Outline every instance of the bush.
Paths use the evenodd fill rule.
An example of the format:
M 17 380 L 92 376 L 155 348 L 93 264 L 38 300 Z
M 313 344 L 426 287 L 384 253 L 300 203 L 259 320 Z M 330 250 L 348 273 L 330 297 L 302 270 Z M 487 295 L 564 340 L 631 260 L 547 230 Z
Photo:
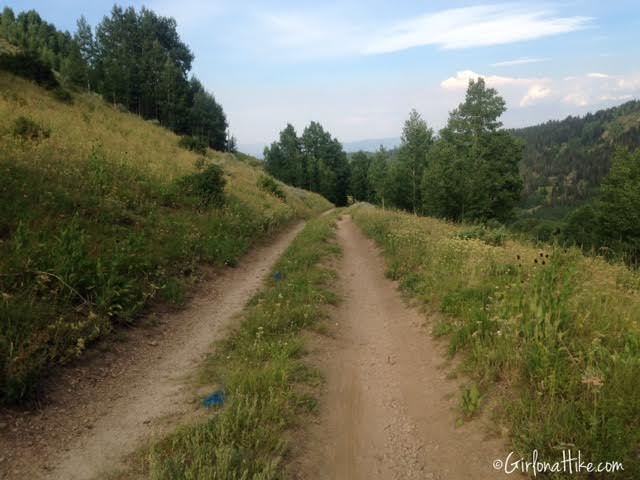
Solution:
M 54 88 L 52 92 L 55 99 L 56 99 L 64 103 L 70 104 L 73 103 L 73 97 L 69 91 L 60 86 Z
M 208 146 L 208 142 L 204 139 L 200 137 L 192 136 L 182 136 L 179 141 L 179 146 L 186 149 L 200 154 L 205 156 Z
M 51 69 L 33 53 L 19 53 L 14 55 L 10 54 L 0 54 L 0 70 L 5 70 L 18 76 L 32 80 L 47 89 L 52 90 L 60 86 L 60 85 Z
M 201 205 L 205 207 L 212 206 L 220 206 L 224 204 L 224 189 L 226 182 L 223 169 L 219 165 L 211 164 L 204 168 L 201 172 L 195 173 L 182 178 L 179 182 L 182 189 L 186 194 L 196 197 L 200 200 Z
M 497 246 L 503 246 L 507 237 L 507 230 L 503 225 L 496 228 L 491 228 L 484 225 L 477 225 L 462 231 L 456 235 L 456 237 L 464 240 L 471 239 L 479 239 L 490 245 Z
M 24 116 L 20 116 L 15 120 L 12 132 L 14 136 L 19 137 L 25 140 L 31 140 L 33 141 L 50 137 L 50 130 L 42 127 L 32 120 Z
M 279 184 L 271 177 L 266 175 L 261 175 L 257 181 L 257 185 L 260 189 L 273 195 L 285 201 L 286 197 L 284 192 L 281 188 Z

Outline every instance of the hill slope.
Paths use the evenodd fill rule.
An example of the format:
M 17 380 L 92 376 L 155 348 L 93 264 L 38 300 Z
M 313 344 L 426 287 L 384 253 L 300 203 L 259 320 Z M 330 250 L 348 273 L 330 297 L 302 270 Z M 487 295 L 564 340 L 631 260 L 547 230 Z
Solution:
M 262 238 L 297 218 L 308 217 L 331 206 L 318 195 L 276 183 L 260 182 L 264 172 L 250 160 L 242 161 L 232 155 L 208 151 L 204 157 L 178 147 L 178 136 L 134 115 L 121 112 L 105 104 L 97 95 L 75 95 L 72 103 L 62 103 L 31 82 L 0 72 L 0 327 L 0 400 L 23 401 L 37 392 L 38 378 L 52 364 L 64 362 L 82 353 L 90 342 L 110 331 L 115 324 L 130 323 L 154 300 L 177 304 L 184 302 L 186 287 L 198 277 L 198 264 L 233 265 L 257 239 Z M 224 170 L 224 202 L 220 204 L 216 185 L 221 186 L 217 165 Z
M 546 210 L 547 215 L 553 216 L 549 209 L 555 209 L 558 217 L 564 215 L 567 209 L 580 204 L 591 198 L 610 168 L 613 154 L 618 147 L 636 148 L 640 146 L 640 102 L 635 100 L 616 107 L 588 114 L 583 117 L 569 117 L 560 121 L 550 121 L 540 125 L 512 130 L 513 134 L 525 141 L 524 155 L 521 170 L 524 180 L 524 207 L 528 209 L 541 207 Z

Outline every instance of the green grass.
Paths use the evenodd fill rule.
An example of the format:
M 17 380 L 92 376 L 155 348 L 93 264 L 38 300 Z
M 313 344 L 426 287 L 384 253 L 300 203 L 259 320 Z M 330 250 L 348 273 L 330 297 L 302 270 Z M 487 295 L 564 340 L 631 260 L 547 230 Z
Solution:
M 620 264 L 610 264 L 599 258 L 583 257 L 578 250 L 549 246 L 541 251 L 532 245 L 505 240 L 497 246 L 488 244 L 485 239 L 465 234 L 466 228 L 433 219 L 375 209 L 354 208 L 354 220 L 385 252 L 390 275 L 399 281 L 403 290 L 430 308 L 440 310 L 432 332 L 449 340 L 449 354 L 462 356 L 461 368 L 475 383 L 464 391 L 460 401 L 462 412 L 469 416 L 482 407 L 482 399 L 487 393 L 497 399 L 496 418 L 510 431 L 513 445 L 525 457 L 538 448 L 541 458 L 557 458 L 557 447 L 569 445 L 591 461 L 623 461 L 625 471 L 612 478 L 640 478 L 640 298 L 640 274 Z
M 322 196 L 283 186 L 283 197 L 275 197 L 255 185 L 263 169 L 230 155 L 207 151 L 205 157 L 180 148 L 177 135 L 130 114 L 118 112 L 93 95 L 76 95 L 72 105 L 60 103 L 39 86 L 5 73 L 0 73 L 0 403 L 23 403 L 37 397 L 40 379 L 52 365 L 64 363 L 80 355 L 92 341 L 111 332 L 115 325 L 133 323 L 152 304 L 162 302 L 178 305 L 185 302 L 190 286 L 197 280 L 200 264 L 235 265 L 250 247 L 298 219 L 311 217 L 331 206 Z
M 294 241 L 272 271 L 282 272 L 282 281 L 271 279 L 263 291 L 255 296 L 244 311 L 240 327 L 216 348 L 216 352 L 207 361 L 202 374 L 202 384 L 223 384 L 226 395 L 226 406 L 209 414 L 207 420 L 194 426 L 185 427 L 153 447 L 147 458 L 145 472 L 152 479 L 276 479 L 287 478 L 285 459 L 288 450 L 287 433 L 301 415 L 314 409 L 316 400 L 309 392 L 309 386 L 318 385 L 320 375 L 303 362 L 304 346 L 300 335 L 301 330 L 312 325 L 324 316 L 323 309 L 328 303 L 335 303 L 336 298 L 329 288 L 336 273 L 325 264 L 340 251 L 333 240 L 335 235 L 335 213 L 310 221 Z

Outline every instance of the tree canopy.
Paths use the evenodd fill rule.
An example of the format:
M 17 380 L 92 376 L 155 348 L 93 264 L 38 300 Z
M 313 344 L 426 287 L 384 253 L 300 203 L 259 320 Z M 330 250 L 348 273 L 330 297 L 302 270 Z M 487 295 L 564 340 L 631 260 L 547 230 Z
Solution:
M 345 205 L 347 201 L 347 193 L 349 185 L 349 167 L 346 154 L 340 142 L 329 133 L 317 122 L 311 122 L 304 130 L 300 138 L 291 124 L 280 132 L 279 141 L 273 143 L 264 150 L 265 166 L 267 171 L 275 177 L 291 185 L 320 193 L 336 205 Z

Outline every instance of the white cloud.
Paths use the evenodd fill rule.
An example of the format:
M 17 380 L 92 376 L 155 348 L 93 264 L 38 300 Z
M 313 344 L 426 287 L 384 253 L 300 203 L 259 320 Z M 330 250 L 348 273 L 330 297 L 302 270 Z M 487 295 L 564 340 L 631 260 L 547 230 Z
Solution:
M 566 78 L 563 87 L 566 93 L 562 99 L 563 102 L 569 105 L 584 107 L 604 102 L 619 102 L 628 100 L 637 97 L 640 93 L 640 73 L 635 73 L 624 75 L 613 75 L 601 73 L 589 73 L 585 75 Z
M 584 17 L 555 17 L 553 12 L 531 8 L 516 4 L 503 4 L 466 7 L 446 10 L 441 12 L 423 15 L 391 26 L 381 37 L 370 42 L 366 49 L 366 53 L 389 53 L 419 46 L 436 45 L 446 49 L 454 49 L 505 44 L 565 33 L 585 28 L 591 19 Z
M 562 79 L 515 77 L 488 75 L 482 75 L 470 70 L 463 70 L 439 83 L 442 88 L 448 91 L 464 91 L 467 87 L 470 79 L 484 78 L 488 86 L 498 89 L 500 94 L 505 97 L 510 105 L 517 105 L 524 108 L 537 104 L 544 100 L 554 100 L 573 107 L 584 107 L 604 102 L 623 101 L 636 97 L 640 94 L 640 74 L 631 74 L 623 76 L 618 76 L 601 73 L 591 73 L 574 76 L 567 76 Z
M 588 73 L 587 76 L 589 78 L 593 78 L 604 79 L 609 78 L 609 76 L 608 74 L 600 73 L 594 72 L 596 73 Z
M 385 23 L 350 22 L 348 16 L 335 14 L 321 10 L 303 12 L 265 13 L 258 17 L 265 31 L 261 38 L 277 47 L 293 49 L 301 56 L 338 56 L 364 54 L 380 54 L 396 52 L 416 47 L 431 45 L 446 49 L 457 49 L 506 44 L 561 34 L 583 29 L 590 25 L 591 18 L 579 16 L 560 17 L 550 10 L 523 4 L 508 3 L 496 5 L 472 6 L 419 15 L 413 18 Z
M 460 71 L 453 77 L 448 78 L 441 82 L 441 87 L 448 90 L 465 90 L 468 86 L 470 79 L 476 80 L 480 76 L 485 80 L 486 84 L 492 87 L 497 87 L 515 85 L 529 85 L 535 81 L 535 79 L 506 77 L 493 75 L 484 75 L 468 70 Z
M 502 90 L 499 92 L 507 97 L 513 102 L 517 102 L 520 107 L 526 107 L 552 95 L 552 91 L 550 86 L 551 80 L 547 78 L 539 78 L 511 77 L 491 75 L 484 75 L 468 70 L 458 72 L 455 76 L 446 79 L 439 84 L 443 89 L 451 91 L 462 91 L 466 89 L 470 80 L 482 77 L 488 86 Z
M 524 57 L 518 59 L 503 61 L 491 64 L 490 66 L 495 67 L 504 67 L 521 65 L 528 64 L 544 62 L 549 59 L 543 58 L 534 58 Z
M 568 104 L 580 107 L 585 107 L 589 105 L 589 101 L 587 100 L 587 96 L 583 93 L 579 92 L 575 92 L 567 95 L 563 98 L 563 101 Z
M 520 104 L 521 107 L 525 107 L 533 104 L 540 100 L 550 96 L 552 92 L 551 89 L 541 84 L 535 84 L 530 87 L 525 96 L 521 99 Z

